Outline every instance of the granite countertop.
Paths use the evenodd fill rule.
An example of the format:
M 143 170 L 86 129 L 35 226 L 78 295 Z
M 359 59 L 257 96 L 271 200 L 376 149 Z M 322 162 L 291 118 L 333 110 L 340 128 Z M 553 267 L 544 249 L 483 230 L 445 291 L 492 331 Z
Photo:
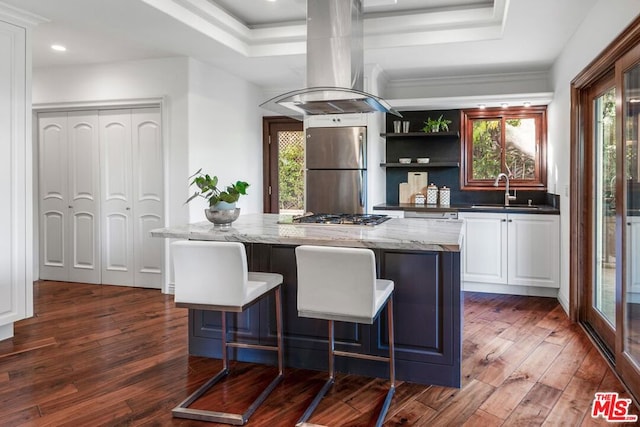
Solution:
M 497 205 L 490 204 L 484 205 L 480 203 L 474 204 L 451 204 L 450 206 L 430 205 L 419 205 L 408 203 L 403 203 L 399 204 L 380 204 L 373 207 L 374 210 L 397 210 L 423 212 L 472 212 L 513 213 L 544 214 L 559 215 L 561 210 L 550 205 L 537 205 L 532 209 L 526 205 L 518 204 L 511 205 L 507 208 L 501 205 Z M 482 206 L 481 208 L 472 206 Z
M 208 222 L 202 222 L 151 230 L 152 236 L 156 237 L 189 239 L 195 240 L 229 241 L 253 243 L 299 245 L 304 244 L 332 246 L 361 247 L 376 249 L 397 249 L 452 252 L 459 252 L 462 244 L 462 220 L 391 219 L 377 226 L 341 225 L 327 225 L 285 224 L 291 220 L 291 215 L 265 214 L 242 214 L 232 225 L 229 231 L 221 231 Z

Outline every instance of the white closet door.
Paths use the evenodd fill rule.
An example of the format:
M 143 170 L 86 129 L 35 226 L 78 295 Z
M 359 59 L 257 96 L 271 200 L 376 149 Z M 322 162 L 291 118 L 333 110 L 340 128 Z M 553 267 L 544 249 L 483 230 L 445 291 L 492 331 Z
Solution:
M 132 187 L 132 172 L 131 145 L 132 141 L 131 122 L 131 110 L 116 110 L 112 111 L 101 111 L 99 115 L 100 133 L 102 212 L 102 284 L 134 285 L 134 267 L 132 210 L 133 206 Z
M 39 180 L 40 196 L 40 228 L 39 232 L 40 242 L 40 278 L 50 280 L 68 280 L 69 268 L 69 258 L 66 240 L 68 219 L 70 208 L 68 201 L 68 174 L 67 113 L 44 113 L 39 115 L 39 150 L 40 172 Z
M 151 229 L 163 227 L 163 161 L 161 131 L 161 117 L 159 108 L 132 110 L 132 131 L 133 191 L 134 203 L 133 207 L 134 253 L 134 263 L 135 267 L 134 280 L 135 286 L 158 288 L 162 288 L 163 239 L 154 238 L 150 234 Z
M 73 112 L 68 114 L 68 170 L 69 182 L 68 195 L 71 208 L 67 233 L 69 261 L 69 281 L 91 283 L 100 283 L 101 276 L 100 265 L 99 201 L 100 197 L 99 154 L 99 139 L 97 110 L 88 112 Z

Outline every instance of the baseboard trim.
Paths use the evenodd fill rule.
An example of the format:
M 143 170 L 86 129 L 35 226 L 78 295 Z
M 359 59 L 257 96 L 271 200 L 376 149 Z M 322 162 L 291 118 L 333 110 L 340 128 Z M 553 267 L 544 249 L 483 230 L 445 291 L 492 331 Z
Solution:
M 527 286 L 506 285 L 500 284 L 493 284 L 470 282 L 462 282 L 462 290 L 465 291 L 503 294 L 514 295 L 547 297 L 558 298 L 559 293 L 557 288 L 547 288 Z

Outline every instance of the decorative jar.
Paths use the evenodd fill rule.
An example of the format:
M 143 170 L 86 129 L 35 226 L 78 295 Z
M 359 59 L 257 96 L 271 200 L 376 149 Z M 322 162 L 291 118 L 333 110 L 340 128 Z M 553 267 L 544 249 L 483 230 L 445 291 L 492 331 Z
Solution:
M 433 183 L 431 183 L 427 188 L 426 203 L 430 205 L 436 205 L 438 201 L 438 190 L 437 186 Z

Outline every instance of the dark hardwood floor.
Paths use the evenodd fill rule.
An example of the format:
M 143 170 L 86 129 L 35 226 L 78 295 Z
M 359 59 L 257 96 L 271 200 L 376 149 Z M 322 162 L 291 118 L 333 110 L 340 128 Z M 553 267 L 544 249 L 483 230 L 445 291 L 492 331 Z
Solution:
M 187 356 L 187 310 L 173 308 L 172 297 L 155 290 L 43 281 L 35 284 L 35 317 L 16 323 L 14 338 L 0 342 L 0 425 L 5 426 L 127 426 L 132 425 L 173 426 L 210 426 L 214 424 L 172 418 L 170 409 L 221 368 L 221 361 Z M 625 397 L 629 396 L 579 326 L 572 324 L 555 299 L 466 293 L 464 309 L 463 387 L 459 389 L 399 383 L 385 426 L 482 426 L 551 425 L 576 426 L 607 425 L 604 420 L 589 417 L 595 391 L 616 391 Z M 336 386 L 323 401 L 311 421 L 332 426 L 362 426 L 370 424 L 384 397 L 387 380 L 338 375 Z M 287 370 L 285 379 L 252 417 L 248 426 L 292 426 L 323 383 L 326 373 L 301 370 Z M 241 412 L 257 395 L 250 387 L 268 383 L 276 371 L 273 367 L 233 363 L 234 375 L 193 406 Z

